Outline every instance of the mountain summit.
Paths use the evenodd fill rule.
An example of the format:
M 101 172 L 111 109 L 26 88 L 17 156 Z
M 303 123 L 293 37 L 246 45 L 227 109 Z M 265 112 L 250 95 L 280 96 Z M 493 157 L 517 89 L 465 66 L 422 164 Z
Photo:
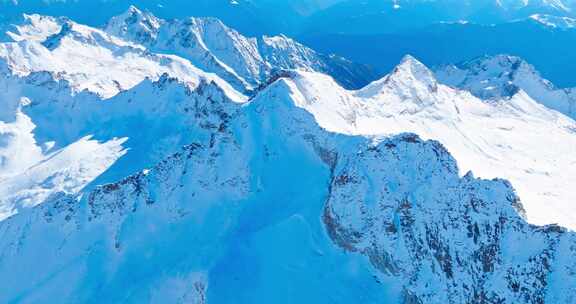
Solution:
M 391 73 L 382 79 L 374 82 L 360 90 L 359 94 L 365 98 L 376 97 L 386 89 L 394 88 L 399 95 L 403 95 L 407 97 L 417 95 L 424 98 L 431 93 L 437 90 L 437 82 L 432 71 L 415 58 L 410 55 L 406 55 L 401 61 L 399 65 L 395 67 Z
M 157 18 L 152 14 L 144 12 L 132 5 L 128 9 L 127 11 L 120 15 L 111 18 L 106 25 L 106 31 L 115 36 L 127 38 L 140 44 L 146 44 L 157 39 L 158 32 L 164 21 Z

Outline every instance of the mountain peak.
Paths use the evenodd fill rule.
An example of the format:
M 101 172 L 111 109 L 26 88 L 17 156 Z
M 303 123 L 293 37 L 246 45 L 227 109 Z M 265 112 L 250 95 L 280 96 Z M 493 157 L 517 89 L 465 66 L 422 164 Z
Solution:
M 390 75 L 390 78 L 409 77 L 413 80 L 423 82 L 432 86 L 436 85 L 436 80 L 431 70 L 418 60 L 410 55 L 405 55 L 402 59 L 400 63 L 394 70 Z
M 422 97 L 432 92 L 436 92 L 438 88 L 438 83 L 432 71 L 417 59 L 410 55 L 406 55 L 390 74 L 381 79 L 374 82 L 362 89 L 358 92 L 359 96 L 366 98 L 374 97 L 379 95 L 384 91 L 392 89 L 399 95 L 406 97 L 406 98 L 417 95 Z
M 140 14 L 140 16 L 143 12 L 135 6 L 134 5 L 130 5 L 126 12 L 126 13 L 135 14 Z
M 117 16 L 111 18 L 105 27 L 105 31 L 113 35 L 121 37 L 132 36 L 131 40 L 144 45 L 155 39 L 158 34 L 159 29 L 163 21 L 152 14 L 147 12 L 144 12 L 135 6 L 131 5 L 125 12 Z
M 421 62 L 411 55 L 409 54 L 407 54 L 401 59 L 400 64 L 401 65 L 405 63 L 409 63 L 422 64 Z

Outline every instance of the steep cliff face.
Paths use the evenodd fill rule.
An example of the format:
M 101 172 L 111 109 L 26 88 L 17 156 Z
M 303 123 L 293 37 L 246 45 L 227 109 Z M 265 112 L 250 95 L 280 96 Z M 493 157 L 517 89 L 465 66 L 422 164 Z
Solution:
M 439 143 L 422 141 L 413 135 L 405 135 L 394 140 L 388 140 L 350 156 L 340 159 L 332 177 L 331 189 L 324 215 L 324 221 L 331 236 L 343 249 L 364 254 L 383 275 L 395 277 L 403 283 L 404 303 L 572 303 L 576 298 L 576 288 L 573 284 L 576 252 L 575 235 L 556 225 L 537 227 L 526 223 L 521 203 L 510 184 L 502 180 L 483 180 L 474 178 L 472 173 L 460 177 L 454 160 Z

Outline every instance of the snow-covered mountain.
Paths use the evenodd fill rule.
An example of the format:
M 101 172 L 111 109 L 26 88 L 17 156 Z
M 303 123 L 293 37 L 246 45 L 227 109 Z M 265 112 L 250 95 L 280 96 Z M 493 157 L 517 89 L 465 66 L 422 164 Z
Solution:
M 286 68 L 323 69 L 328 67 L 318 63 L 319 55 L 286 37 L 267 37 L 259 50 L 253 49 L 256 39 L 248 39 L 229 29 L 216 19 L 190 19 L 196 30 L 210 36 L 220 32 L 218 39 L 200 41 L 201 45 L 211 46 L 200 51 L 193 45 L 186 47 L 179 43 L 163 47 L 167 55 L 152 52 L 142 45 L 146 42 L 135 38 L 145 33 L 137 31 L 134 37 L 137 43 L 126 41 L 102 30 L 79 24 L 67 19 L 36 15 L 25 15 L 22 23 L 10 26 L 6 36 L 12 41 L 0 43 L 2 97 L 6 100 L 3 113 L 3 132 L 6 143 L 0 150 L 2 172 L 0 176 L 8 179 L 0 181 L 0 193 L 4 193 L 0 210 L 0 219 L 13 214 L 22 206 L 34 206 L 56 191 L 77 192 L 103 173 L 128 150 L 133 151 L 123 158 L 128 170 L 114 175 L 117 179 L 137 168 L 152 164 L 161 156 L 186 143 L 178 134 L 183 130 L 176 127 L 169 131 L 161 125 L 141 138 L 137 130 L 148 122 L 149 113 L 134 112 L 129 104 L 134 98 L 142 100 L 154 95 L 160 100 L 174 99 L 196 89 L 217 87 L 225 93 L 211 93 L 203 98 L 229 98 L 234 103 L 243 103 L 249 98 L 243 92 L 272 76 L 272 64 L 280 70 Z M 139 26 L 149 23 L 149 31 L 166 22 L 132 8 L 129 12 L 112 20 L 107 29 L 116 34 L 110 26 L 123 18 L 140 18 Z M 147 88 L 146 83 L 168 79 L 177 79 L 181 86 L 173 90 L 153 90 Z M 341 76 L 346 75 L 348 61 L 332 57 L 331 62 L 341 62 L 339 67 L 331 66 Z M 162 104 L 157 106 L 177 117 L 166 121 L 180 122 L 183 108 L 167 109 Z M 102 137 L 95 138 L 105 124 L 111 125 Z M 49 121 L 52 117 L 61 117 L 57 124 Z M 57 101 L 54 105 L 43 108 L 50 100 Z M 102 151 L 92 159 L 91 150 Z M 100 98 L 110 100 L 106 105 L 102 104 Z M 132 161 L 130 155 L 143 155 Z M 165 137 L 163 142 L 157 138 L 158 133 Z M 178 21 L 173 21 L 174 26 L 184 26 Z M 235 70 L 222 62 L 219 58 L 230 64 Z M 163 37 L 168 42 L 174 37 Z M 152 107 L 152 113 L 158 110 Z
M 165 21 L 132 6 L 123 14 L 112 18 L 105 28 L 106 32 L 129 41 L 143 45 L 152 51 L 164 53 L 173 53 L 187 59 L 202 69 L 219 75 L 237 88 L 249 91 L 266 82 L 276 70 L 289 69 L 301 69 L 328 73 L 344 86 L 357 89 L 369 82 L 374 76 L 368 68 L 351 62 L 341 57 L 320 54 L 283 35 L 271 37 L 248 38 L 223 24 L 220 20 L 213 18 L 194 18 Z
M 110 22 L 104 31 L 65 19 L 31 15 L 7 34 L 13 42 L 0 43 L 0 157 L 0 281 L 0 303 L 328 303 L 573 303 L 576 298 L 576 244 L 573 182 L 576 177 L 572 156 L 576 150 L 576 121 L 542 104 L 522 90 L 506 98 L 483 100 L 468 92 L 441 84 L 427 67 L 409 55 L 389 75 L 359 90 L 347 90 L 327 74 L 293 65 L 278 49 L 294 50 L 294 44 L 284 37 L 270 38 L 270 50 L 263 53 L 261 45 L 225 28 L 214 18 L 167 22 L 134 10 Z M 260 73 L 261 63 L 271 68 L 269 80 L 248 77 Z M 129 16 L 135 16 L 140 31 L 123 30 Z M 245 85 L 259 85 L 250 95 L 240 89 Z M 200 62 L 196 50 L 211 58 Z M 175 48 L 188 40 L 193 47 Z
M 0 192 L 5 194 L 1 198 L 0 219 L 18 212 L 18 208 L 36 205 L 55 192 L 75 193 L 88 185 L 114 165 L 122 169 L 117 172 L 110 172 L 112 181 L 156 162 L 175 149 L 188 143 L 181 135 L 205 121 L 183 124 L 189 107 L 198 107 L 216 100 L 226 99 L 230 105 L 245 102 L 248 98 L 214 74 L 203 72 L 184 59 L 171 55 L 154 54 L 140 46 L 122 40 L 97 29 L 84 26 L 68 20 L 35 15 L 26 17 L 27 23 L 15 27 L 8 35 L 16 42 L 0 43 L 0 69 L 2 73 L 0 80 L 2 104 L 2 134 Z M 187 104 L 176 103 L 193 92 L 198 97 Z M 209 110 L 201 115 L 210 116 Z M 149 132 L 139 132 L 146 127 Z
M 8 34 L 14 42 L 0 43 L 0 56 L 13 74 L 24 76 L 32 72 L 51 72 L 58 79 L 68 80 L 77 92 L 87 90 L 107 98 L 136 85 L 146 78 L 157 79 L 165 73 L 190 83 L 197 84 L 201 76 L 219 83 L 220 87 L 232 88 L 229 84 L 215 75 L 200 70 L 188 61 L 176 56 L 151 53 L 143 47 L 126 41 L 98 29 L 78 24 L 65 18 L 56 18 L 37 15 L 25 15 L 23 24 L 15 25 Z
M 475 179 L 471 174 L 461 178 L 455 161 L 440 143 L 423 141 L 411 134 L 373 140 L 328 132 L 320 127 L 313 116 L 298 104 L 293 79 L 282 78 L 264 90 L 248 104 L 232 112 L 231 119 L 206 139 L 190 137 L 193 142 L 151 168 L 78 196 L 55 195 L 43 204 L 0 223 L 1 242 L 0 276 L 12 276 L 0 293 L 2 300 L 31 302 L 57 299 L 63 302 L 133 302 L 248 303 L 272 301 L 320 301 L 327 297 L 336 303 L 385 301 L 403 303 L 408 301 L 456 303 L 493 300 L 571 303 L 576 291 L 570 281 L 573 277 L 575 235 L 556 226 L 540 227 L 528 225 L 522 217 L 522 206 L 508 182 Z M 330 241 L 336 242 L 344 252 L 331 245 Z
M 534 21 L 554 29 L 558 28 L 559 29 L 572 29 L 576 28 L 576 19 L 568 17 L 560 17 L 549 15 L 535 14 L 531 16 L 530 15 L 530 19 L 535 20 Z
M 440 81 L 448 85 L 467 90 L 479 98 L 488 99 L 494 99 L 511 98 L 521 90 L 538 102 L 550 108 L 576 119 L 576 89 L 558 89 L 549 81 L 541 77 L 534 67 L 518 57 L 503 55 L 497 56 L 487 56 L 479 58 L 456 65 L 443 66 L 436 71 L 436 75 Z

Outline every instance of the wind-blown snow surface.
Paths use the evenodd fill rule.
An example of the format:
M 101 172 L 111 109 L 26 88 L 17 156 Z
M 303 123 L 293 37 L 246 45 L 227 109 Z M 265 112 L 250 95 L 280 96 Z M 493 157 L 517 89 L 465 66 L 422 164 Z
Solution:
M 558 223 L 574 228 L 570 181 L 575 179 L 570 156 L 575 154 L 575 121 L 532 100 L 522 91 L 508 99 L 485 101 L 438 83 L 429 69 L 409 56 L 390 75 L 358 91 L 347 91 L 325 74 L 307 71 L 283 71 L 247 98 L 218 74 L 204 72 L 184 58 L 159 54 L 105 32 L 62 19 L 34 16 L 9 34 L 15 42 L 0 44 L 0 95 L 2 130 L 0 190 L 3 219 L 0 223 L 0 293 L 1 303 L 298 303 L 483 303 L 488 302 L 573 303 L 575 298 L 576 235 L 556 225 L 539 227 L 528 223 Z M 476 179 L 468 170 L 483 178 L 504 177 L 512 181 Z M 76 67 L 82 55 L 86 63 Z

